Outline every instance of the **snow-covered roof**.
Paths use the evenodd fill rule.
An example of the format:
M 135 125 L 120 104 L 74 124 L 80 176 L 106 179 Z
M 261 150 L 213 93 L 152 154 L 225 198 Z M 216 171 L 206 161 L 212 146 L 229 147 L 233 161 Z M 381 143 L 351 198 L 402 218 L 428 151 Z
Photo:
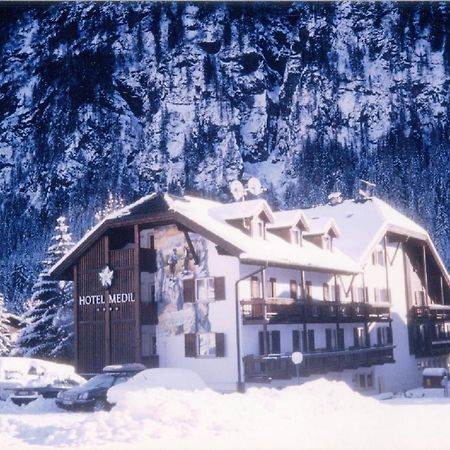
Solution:
M 266 240 L 253 238 L 227 222 L 233 218 L 248 217 L 264 211 L 270 220 L 275 220 L 265 200 L 252 200 L 245 202 L 226 204 L 191 196 L 177 197 L 167 194 L 158 196 L 165 205 L 166 212 L 173 214 L 173 219 L 198 233 L 203 234 L 218 245 L 222 246 L 245 263 L 253 263 L 283 266 L 341 273 L 356 273 L 360 270 L 350 258 L 338 251 L 333 252 L 319 248 L 311 243 L 305 242 L 302 247 L 287 242 L 278 236 L 268 233 Z M 126 207 L 119 210 L 108 216 L 93 228 L 74 246 L 72 250 L 57 262 L 52 268 L 50 274 L 60 274 L 69 267 L 73 258 L 81 255 L 87 248 L 87 244 L 111 224 L 118 220 L 129 218 L 136 214 L 148 214 L 151 220 L 151 212 L 147 204 L 158 199 L 157 194 L 151 194 Z
M 426 240 L 428 235 L 425 230 L 410 219 L 400 213 L 380 199 L 374 197 L 364 202 L 357 202 L 353 200 L 346 200 L 340 204 L 332 206 L 326 205 L 304 210 L 306 217 L 310 223 L 314 223 L 314 217 L 322 218 L 323 222 L 332 217 L 341 231 L 341 235 L 335 242 L 335 246 L 358 262 L 362 264 L 378 242 L 387 231 L 394 231 L 404 235 Z
M 300 221 L 303 225 L 303 228 L 307 231 L 311 230 L 308 222 L 302 210 L 296 209 L 294 210 L 289 210 L 273 212 L 274 222 L 268 225 L 266 229 L 273 229 L 288 228 L 296 226 Z
M 310 230 L 304 233 L 305 236 L 310 236 L 328 234 L 331 230 L 336 238 L 341 235 L 340 231 L 335 221 L 332 217 L 328 217 L 324 216 L 322 217 L 312 214 L 308 214 L 308 210 L 306 209 L 305 214 L 310 225 Z
M 274 222 L 274 217 L 270 207 L 264 199 L 253 199 L 244 201 L 236 202 L 225 204 L 219 203 L 216 208 L 215 214 L 222 219 L 227 220 L 233 220 L 257 216 L 263 212 L 264 212 L 270 222 Z

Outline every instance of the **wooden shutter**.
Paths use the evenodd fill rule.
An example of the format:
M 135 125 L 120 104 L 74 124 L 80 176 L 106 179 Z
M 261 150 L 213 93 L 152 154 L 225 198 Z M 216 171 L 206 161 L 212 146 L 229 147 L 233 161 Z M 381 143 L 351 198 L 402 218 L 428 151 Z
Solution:
M 315 348 L 315 341 L 314 334 L 314 330 L 308 330 L 308 348 L 310 352 L 314 352 Z
M 259 355 L 264 355 L 264 333 L 261 331 L 260 331 L 258 336 L 259 338 Z
M 215 334 L 216 344 L 216 357 L 224 357 L 225 355 L 225 342 L 224 333 L 217 333 Z
M 185 357 L 195 357 L 197 356 L 196 351 L 196 334 L 190 333 L 192 334 L 185 334 Z
M 358 348 L 359 346 L 359 339 L 358 328 L 353 328 L 354 340 L 354 346 Z
M 364 333 L 365 335 L 365 343 L 366 347 L 370 347 L 371 345 L 370 333 L 368 331 Z
M 290 280 L 290 296 L 293 300 L 297 300 L 298 290 L 297 284 L 296 280 Z
M 215 300 L 217 301 L 226 299 L 225 288 L 225 278 L 223 277 L 214 277 L 214 284 Z
M 188 302 L 190 303 L 195 302 L 195 280 L 193 279 L 186 279 L 184 280 L 183 281 L 183 294 L 184 302 Z
M 382 344 L 382 335 L 381 328 L 377 328 L 377 344 L 380 345 Z
M 292 352 L 302 351 L 300 349 L 300 334 L 299 330 L 293 330 L 292 333 Z
M 344 350 L 345 348 L 345 342 L 344 333 L 344 329 L 340 328 L 338 331 L 338 349 L 340 350 Z
M 388 326 L 386 331 L 387 333 L 387 340 L 389 344 L 392 344 L 393 342 L 392 329 L 389 327 Z
M 307 333 L 304 329 L 302 332 L 302 338 L 303 346 L 302 348 L 303 352 L 307 352 L 308 351 L 307 342 Z
M 332 346 L 331 329 L 326 328 L 328 329 L 325 330 L 326 334 L 326 348 L 328 351 L 332 350 Z
M 278 354 L 282 353 L 281 352 L 280 337 L 280 331 L 276 330 L 275 330 L 271 332 L 271 353 Z

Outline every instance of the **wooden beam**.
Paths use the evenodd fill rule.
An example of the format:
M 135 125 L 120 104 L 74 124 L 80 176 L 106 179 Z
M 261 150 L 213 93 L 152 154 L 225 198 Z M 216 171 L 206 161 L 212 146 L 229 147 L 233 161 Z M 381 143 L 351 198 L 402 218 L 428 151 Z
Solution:
M 73 312 L 74 322 L 74 353 L 75 371 L 78 372 L 79 370 L 79 352 L 78 339 L 79 335 L 78 330 L 79 319 L 78 314 L 78 287 L 79 283 L 78 276 L 78 264 L 73 265 L 73 286 L 74 308 Z
M 423 268 L 424 283 L 425 293 L 425 305 L 428 305 L 428 279 L 427 272 L 426 253 L 426 249 L 425 244 L 422 244 L 422 248 Z
M 198 256 L 193 245 L 188 232 L 187 230 L 183 230 L 184 235 L 189 248 L 189 250 L 192 255 L 193 256 L 195 265 L 198 266 L 200 261 Z
M 389 264 L 392 266 L 394 264 L 396 257 L 397 254 L 400 247 L 402 243 L 400 240 L 397 244 L 392 260 L 389 260 Z M 385 238 L 386 240 L 386 235 Z
M 385 275 L 387 294 L 388 302 L 391 303 L 390 285 L 389 280 L 389 262 L 388 253 L 387 240 L 387 236 L 385 235 L 383 240 L 384 252 L 385 273 Z M 396 251 L 396 253 L 398 249 L 398 245 Z
M 134 245 L 133 278 L 133 289 L 135 297 L 134 309 L 135 335 L 135 362 L 142 362 L 141 347 L 141 316 L 140 312 L 141 306 L 140 273 L 140 232 L 139 225 L 135 224 L 134 227 Z
M 440 288 L 441 300 L 441 304 L 444 304 L 445 302 L 444 295 L 443 280 L 442 273 L 440 276 Z
M 105 358 L 104 365 L 107 365 L 111 363 L 111 315 L 109 299 L 109 289 L 105 289 L 105 300 L 106 304 L 105 319 Z M 104 259 L 105 265 L 109 265 L 109 237 L 107 233 L 103 237 L 105 243 L 104 250 Z

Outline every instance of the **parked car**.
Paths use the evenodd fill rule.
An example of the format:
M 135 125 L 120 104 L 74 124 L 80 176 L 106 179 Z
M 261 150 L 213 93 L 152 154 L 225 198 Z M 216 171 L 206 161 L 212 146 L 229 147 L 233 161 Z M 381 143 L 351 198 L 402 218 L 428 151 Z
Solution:
M 9 398 L 14 404 L 21 405 L 27 404 L 40 397 L 50 399 L 55 399 L 59 393 L 78 386 L 79 386 L 87 381 L 83 378 L 76 375 L 76 380 L 74 377 L 70 378 L 57 378 L 50 383 L 44 386 L 40 386 L 38 382 L 33 386 L 23 387 L 15 389 Z
M 72 387 L 85 382 L 83 378 L 77 375 L 73 367 L 69 365 L 34 358 L 18 357 L 0 357 L 0 400 L 7 400 L 9 397 L 14 403 L 21 404 L 28 403 L 37 398 L 45 392 L 45 396 L 52 395 L 52 390 L 57 389 L 61 390 L 68 386 Z
M 104 367 L 102 373 L 95 376 L 82 385 L 59 393 L 55 401 L 57 406 L 66 410 L 79 410 L 92 411 L 109 410 L 112 406 L 107 400 L 107 392 L 110 387 L 126 382 L 128 380 L 139 372 L 145 369 L 145 365 L 134 363 L 132 364 L 113 365 Z
M 108 389 L 107 398 L 109 404 L 114 405 L 118 403 L 132 392 L 140 391 L 145 389 L 154 388 L 161 388 L 192 391 L 195 390 L 205 389 L 207 385 L 196 372 L 188 369 L 164 368 L 155 368 L 142 371 L 137 374 L 124 383 L 119 385 L 115 385 Z

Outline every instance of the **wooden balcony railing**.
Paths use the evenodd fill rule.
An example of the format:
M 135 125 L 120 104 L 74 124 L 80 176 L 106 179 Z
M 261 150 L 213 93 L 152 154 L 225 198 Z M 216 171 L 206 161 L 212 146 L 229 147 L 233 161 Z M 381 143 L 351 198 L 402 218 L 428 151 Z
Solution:
M 352 369 L 395 362 L 393 355 L 394 345 L 381 346 L 335 351 L 327 351 L 310 353 L 304 354 L 304 359 L 299 368 L 300 376 L 309 376 L 315 374 L 322 374 L 334 371 L 342 371 L 346 369 Z M 262 356 L 247 355 L 243 358 L 245 378 L 247 382 L 267 381 L 271 379 L 289 379 L 295 376 L 295 367 L 292 362 L 289 354 L 284 355 L 270 355 L 266 357 Z
M 450 305 L 432 304 L 433 305 L 421 306 L 415 306 L 411 307 L 410 312 L 410 316 L 412 319 L 427 320 L 446 320 L 450 321 Z
M 264 301 L 264 299 L 256 299 L 244 300 L 240 302 L 244 324 L 253 323 L 257 323 L 265 320 L 269 323 L 325 323 L 338 321 L 343 323 L 360 322 L 385 321 L 390 320 L 390 304 L 376 304 L 355 302 L 349 303 L 340 303 L 332 301 L 311 300 L 303 301 L 296 301 L 292 299 L 284 298 L 269 298 Z

